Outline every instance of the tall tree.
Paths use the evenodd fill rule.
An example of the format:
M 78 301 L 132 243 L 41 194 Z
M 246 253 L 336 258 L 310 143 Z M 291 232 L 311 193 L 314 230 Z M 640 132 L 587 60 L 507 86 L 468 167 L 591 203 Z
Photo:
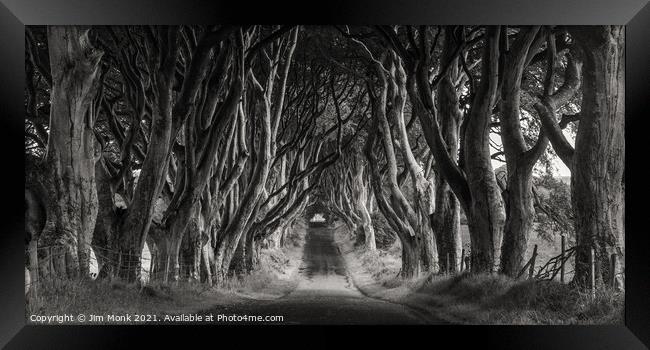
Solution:
M 443 66 L 450 65 L 449 74 L 444 75 L 436 92 L 440 121 L 441 134 L 452 162 L 457 165 L 459 149 L 459 141 L 460 127 L 463 115 L 460 106 L 458 87 L 460 81 L 464 76 L 459 58 L 454 55 L 454 51 L 457 45 L 453 37 L 453 27 L 444 27 L 442 56 L 440 62 Z M 454 192 L 442 174 L 435 177 L 435 210 L 432 220 L 432 226 L 435 231 L 441 271 L 458 272 L 461 266 L 462 242 L 460 231 L 460 204 Z M 412 105 L 418 115 L 425 112 L 419 110 L 420 105 L 416 103 Z
M 571 196 L 575 218 L 576 239 L 577 247 L 575 283 L 581 286 L 588 286 L 591 277 L 590 254 L 592 248 L 595 252 L 595 279 L 598 284 L 615 278 L 618 287 L 623 288 L 624 254 L 624 171 L 625 153 L 624 130 L 624 30 L 622 26 L 571 27 L 570 32 L 579 47 L 576 54 L 582 61 L 582 99 L 579 123 L 574 149 L 561 132 L 560 122 L 551 114 L 540 114 L 545 129 L 557 154 L 572 172 L 571 185 Z M 618 262 L 616 271 L 611 271 L 609 260 L 614 254 Z
M 289 40 L 280 45 L 280 39 L 273 38 L 277 43 L 272 46 L 272 51 L 265 54 L 267 60 L 265 68 L 268 74 L 266 82 L 262 85 L 258 80 L 255 73 L 251 68 L 247 73 L 252 87 L 256 92 L 255 107 L 261 116 L 259 126 L 259 140 L 257 144 L 255 162 L 251 176 L 232 219 L 225 228 L 216 248 L 215 255 L 215 276 L 217 284 L 226 280 L 230 266 L 241 237 L 252 223 L 253 214 L 257 208 L 268 177 L 276 146 L 273 142 L 276 138 L 278 119 L 283 111 L 284 97 L 289 71 L 297 41 L 299 28 L 293 28 Z M 279 85 L 277 93 L 275 89 L 275 82 Z
M 172 26 L 156 28 L 157 43 L 150 43 L 150 65 L 149 70 L 152 83 L 153 101 L 150 133 L 146 156 L 142 164 L 137 183 L 133 191 L 133 198 L 117 231 L 115 241 L 119 252 L 129 261 L 123 261 L 125 268 L 118 272 L 122 277 L 132 281 L 136 279 L 140 271 L 140 255 L 150 228 L 156 202 L 161 192 L 165 179 L 171 151 L 172 141 L 175 137 L 172 128 L 172 112 L 173 106 L 172 91 L 175 81 L 176 66 L 179 53 L 178 37 L 180 28 Z
M 554 113 L 565 105 L 574 96 L 580 85 L 580 80 L 571 61 L 567 67 L 563 84 L 554 92 L 554 70 L 557 59 L 555 33 L 549 28 L 541 31 L 538 26 L 519 28 L 512 43 L 508 43 L 505 55 L 500 108 L 500 133 L 507 166 L 506 189 L 503 194 L 507 210 L 500 269 L 503 273 L 515 278 L 523 266 L 525 253 L 535 217 L 534 199 L 532 178 L 533 168 L 545 151 L 549 141 L 542 129 L 532 146 L 528 147 L 521 124 L 522 115 L 521 96 L 521 83 L 523 74 L 530 62 L 540 50 L 542 44 L 546 41 L 547 66 L 543 93 L 539 105 L 543 105 L 542 113 Z
M 47 33 L 51 71 L 51 103 L 49 133 L 43 176 L 47 191 L 47 220 L 39 241 L 41 245 L 57 245 L 65 248 L 71 259 L 67 269 L 69 274 L 87 276 L 89 267 L 89 245 L 91 241 L 98 209 L 98 204 L 95 180 L 95 163 L 98 157 L 95 153 L 93 127 L 96 114 L 96 97 L 99 84 L 99 65 L 103 52 L 94 48 L 89 39 L 89 29 L 76 26 L 49 26 Z M 62 266 L 63 261 L 57 259 L 59 273 L 66 275 L 66 267 Z
M 473 271 L 495 271 L 498 263 L 503 227 L 505 219 L 503 204 L 492 167 L 489 141 L 491 113 L 496 101 L 498 90 L 498 73 L 500 27 L 487 27 L 486 32 L 486 44 L 482 61 L 483 66 L 481 80 L 474 97 L 465 127 L 464 141 L 464 168 L 471 198 L 468 209 L 468 224 L 472 241 L 471 265 Z
M 214 166 L 218 151 L 226 124 L 232 124 L 231 130 L 236 130 L 238 107 L 243 94 L 244 66 L 244 48 L 243 33 L 238 33 L 239 39 L 227 42 L 221 49 L 220 55 L 231 56 L 226 58 L 217 58 L 217 65 L 214 69 L 208 85 L 212 85 L 205 96 L 205 102 L 202 109 L 198 108 L 191 114 L 185 122 L 184 134 L 185 138 L 182 183 L 178 187 L 165 215 L 165 225 L 169 227 L 173 249 L 171 253 L 174 271 L 172 276 L 176 281 L 179 277 L 179 263 L 178 259 L 181 243 L 189 224 L 194 228 L 191 232 L 190 238 L 196 256 L 200 257 L 200 241 L 201 235 L 198 223 L 201 211 L 200 202 Z M 221 85 L 226 78 L 230 81 L 225 95 L 213 85 Z M 198 268 L 199 258 L 194 260 L 195 277 L 198 277 Z M 234 139 L 234 133 L 230 132 L 230 138 L 223 140 L 224 143 L 231 143 Z M 219 105 L 215 102 L 220 98 L 224 99 Z
M 369 91 L 373 122 L 377 131 L 371 129 L 370 133 L 378 133 L 388 167 L 388 198 L 383 194 L 382 181 L 379 171 L 377 156 L 374 151 L 375 136 L 368 137 L 365 152 L 370 164 L 374 194 L 380 209 L 399 238 L 402 245 L 402 267 L 399 275 L 405 278 L 419 277 L 423 272 L 433 272 L 438 269 L 437 254 L 434 235 L 429 222 L 429 216 L 433 211 L 432 185 L 424 176 L 424 172 L 413 156 L 404 122 L 404 109 L 406 101 L 406 76 L 400 63 L 396 62 L 397 56 L 389 53 L 378 59 L 371 58 L 377 81 L 369 80 Z M 413 178 L 415 196 L 410 202 L 401 188 L 398 178 L 398 168 L 392 129 L 388 117 L 398 128 L 397 132 L 401 153 L 405 161 L 406 172 Z
M 439 120 L 451 117 L 447 115 L 440 115 L 435 106 L 434 90 L 448 72 L 454 60 L 449 60 L 434 79 L 430 79 L 432 59 L 431 55 L 437 41 L 437 35 L 432 38 L 431 29 L 422 25 L 418 30 L 417 41 L 412 28 L 408 30 L 409 43 L 412 49 L 407 50 L 392 30 L 382 27 L 381 32 L 407 63 L 410 78 L 409 91 L 410 100 L 420 112 L 418 115 L 425 139 L 435 158 L 437 173 L 444 178 L 460 201 L 468 220 L 471 244 L 471 264 L 473 272 L 486 272 L 495 271 L 500 253 L 501 238 L 505 217 L 503 205 L 492 167 L 489 140 L 491 115 L 497 99 L 499 76 L 499 55 L 500 27 L 490 26 L 485 28 L 483 37 L 484 45 L 481 61 L 481 81 L 474 92 L 473 85 L 473 78 L 469 77 L 471 85 L 470 108 L 461 128 L 459 157 L 460 164 L 455 163 L 455 155 L 450 154 L 442 134 Z M 450 56 L 459 56 L 463 49 L 469 45 L 463 30 L 460 39 Z M 452 111 L 448 107 L 440 111 Z M 442 57 L 450 57 L 448 53 Z

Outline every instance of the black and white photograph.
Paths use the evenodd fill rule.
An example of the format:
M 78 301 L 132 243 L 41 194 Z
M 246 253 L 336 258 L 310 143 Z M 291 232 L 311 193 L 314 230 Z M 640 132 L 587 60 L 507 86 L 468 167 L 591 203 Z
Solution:
M 600 325 L 623 324 L 625 296 L 625 25 L 218 25 L 149 26 L 50 25 L 25 27 L 24 155 L 25 161 L 25 316 L 27 324 L 367 324 Z

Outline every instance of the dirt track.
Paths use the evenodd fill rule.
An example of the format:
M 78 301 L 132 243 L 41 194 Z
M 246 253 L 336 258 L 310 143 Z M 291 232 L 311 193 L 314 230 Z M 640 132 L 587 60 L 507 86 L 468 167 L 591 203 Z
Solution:
M 285 319 L 278 324 L 420 324 L 443 323 L 414 309 L 398 304 L 378 300 L 366 297 L 355 288 L 346 274 L 345 264 L 335 243 L 332 230 L 325 228 L 310 228 L 307 233 L 303 259 L 299 274 L 300 281 L 296 289 L 285 297 L 273 300 L 251 300 L 244 303 L 207 310 L 203 313 L 267 316 L 280 315 Z M 251 322 L 232 322 L 238 324 Z

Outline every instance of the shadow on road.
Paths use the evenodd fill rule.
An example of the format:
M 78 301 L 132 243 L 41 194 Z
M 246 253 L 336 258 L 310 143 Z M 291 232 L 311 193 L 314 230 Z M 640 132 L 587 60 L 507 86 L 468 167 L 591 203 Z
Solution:
M 326 227 L 310 227 L 307 232 L 302 263 L 300 269 L 298 286 L 293 292 L 284 297 L 273 300 L 259 300 L 251 299 L 243 303 L 229 306 L 221 306 L 203 313 L 232 315 L 283 316 L 283 324 L 425 324 L 430 322 L 421 313 L 403 305 L 379 300 L 363 296 L 353 285 L 347 275 L 344 262 L 334 240 L 333 230 Z M 238 324 L 251 322 L 237 322 Z

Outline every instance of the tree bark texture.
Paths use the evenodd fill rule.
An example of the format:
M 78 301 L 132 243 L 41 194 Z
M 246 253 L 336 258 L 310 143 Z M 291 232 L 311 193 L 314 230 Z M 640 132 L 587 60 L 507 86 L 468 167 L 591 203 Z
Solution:
M 89 271 L 89 250 L 98 209 L 95 176 L 95 155 L 93 127 L 95 116 L 94 101 L 98 86 L 98 78 L 99 63 L 103 53 L 93 48 L 88 37 L 88 30 L 78 26 L 49 26 L 48 31 L 48 40 L 52 77 L 50 121 L 50 132 L 45 159 L 46 167 L 48 201 L 49 210 L 45 227 L 40 238 L 40 246 L 56 245 L 66 247 L 72 262 L 69 266 L 73 275 L 87 276 Z
M 572 32 L 581 48 L 583 59 L 583 94 L 578 131 L 576 136 L 574 161 L 571 184 L 571 194 L 574 211 L 577 241 L 576 272 L 574 282 L 585 287 L 591 276 L 588 256 L 591 248 L 595 250 L 595 276 L 598 283 L 606 282 L 615 274 L 618 287 L 623 288 L 624 254 L 624 185 L 625 151 L 624 129 L 625 123 L 624 64 L 624 26 L 596 26 L 578 28 Z M 609 260 L 612 254 L 616 255 L 619 262 L 615 271 L 611 271 Z

